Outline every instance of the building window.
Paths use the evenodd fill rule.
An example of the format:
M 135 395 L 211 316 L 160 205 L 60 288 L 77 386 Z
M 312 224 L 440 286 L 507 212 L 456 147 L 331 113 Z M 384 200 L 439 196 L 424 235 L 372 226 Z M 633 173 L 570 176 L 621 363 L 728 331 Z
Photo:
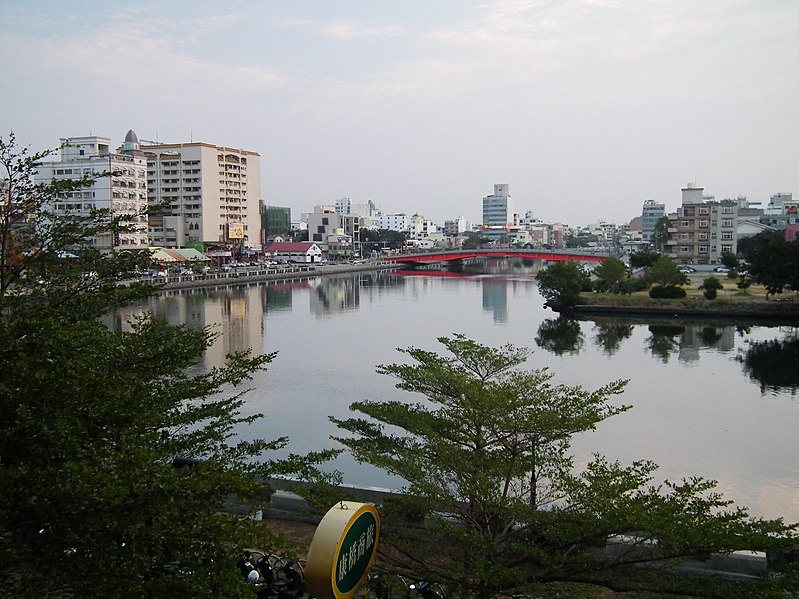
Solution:
M 701 254 L 705 254 L 708 253 L 708 246 L 704 245 L 700 245 L 698 248 L 698 252 Z
M 707 207 L 700 207 L 698 210 L 698 214 L 701 215 L 705 215 L 709 214 L 709 211 Z
M 701 228 L 707 228 L 709 223 L 708 224 L 708 220 L 704 219 L 698 221 L 698 226 Z
M 687 246 L 681 246 L 680 248 L 680 252 L 683 253 L 688 253 L 690 250 L 691 249 Z
M 708 233 L 706 232 L 702 232 L 698 234 L 698 238 L 700 241 L 704 241 L 708 240 Z
M 722 240 L 732 240 L 732 233 L 730 232 L 722 232 Z
M 723 220 L 722 218 L 722 226 L 725 227 L 732 227 L 732 219 L 728 218 L 724 218 Z

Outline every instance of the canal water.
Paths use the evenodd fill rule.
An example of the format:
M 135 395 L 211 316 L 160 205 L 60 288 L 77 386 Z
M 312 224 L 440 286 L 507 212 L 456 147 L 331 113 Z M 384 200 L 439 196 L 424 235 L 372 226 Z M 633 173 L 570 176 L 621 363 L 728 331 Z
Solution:
M 575 437 L 573 448 L 578 468 L 596 452 L 625 463 L 646 458 L 660 465 L 655 479 L 676 481 L 694 475 L 717 480 L 720 492 L 757 516 L 799 521 L 799 399 L 799 336 L 796 328 L 735 323 L 564 319 L 544 307 L 531 268 L 501 263 L 484 274 L 377 272 L 352 273 L 297 280 L 164 293 L 143 306 L 116 316 L 120 323 L 142 307 L 171 322 L 197 327 L 211 326 L 222 335 L 205 357 L 203 367 L 221 364 L 226 353 L 251 347 L 257 352 L 278 352 L 267 372 L 255 374 L 245 413 L 264 413 L 265 418 L 239 432 L 242 438 L 289 436 L 289 451 L 297 453 L 337 446 L 329 438 L 337 432 L 327 417 L 347 418 L 350 402 L 364 399 L 418 401 L 423 398 L 395 389 L 395 379 L 375 373 L 376 365 L 402 361 L 404 356 L 395 349 L 413 346 L 434 350 L 441 349 L 436 337 L 460 333 L 490 346 L 510 343 L 535 350 L 525 367 L 551 369 L 555 382 L 594 388 L 616 379 L 629 380 L 625 393 L 614 400 L 634 407 L 599 424 L 597 430 Z M 333 465 L 351 485 L 397 488 L 403 482 L 342 455 Z

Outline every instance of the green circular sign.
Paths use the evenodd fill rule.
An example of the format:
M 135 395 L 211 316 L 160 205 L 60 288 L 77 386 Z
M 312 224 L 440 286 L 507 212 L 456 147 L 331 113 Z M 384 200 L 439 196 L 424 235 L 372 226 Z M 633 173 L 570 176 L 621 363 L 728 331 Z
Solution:
M 333 579 L 337 596 L 347 595 L 358 587 L 372 561 L 372 556 L 376 546 L 377 521 L 371 511 L 365 511 L 351 523 L 340 546 L 336 559 L 335 571 Z
M 307 589 L 311 595 L 320 599 L 352 599 L 367 579 L 368 571 L 376 557 L 380 526 L 378 512 L 372 504 L 342 501 L 329 510 L 319 524 L 309 548 L 305 572 Z

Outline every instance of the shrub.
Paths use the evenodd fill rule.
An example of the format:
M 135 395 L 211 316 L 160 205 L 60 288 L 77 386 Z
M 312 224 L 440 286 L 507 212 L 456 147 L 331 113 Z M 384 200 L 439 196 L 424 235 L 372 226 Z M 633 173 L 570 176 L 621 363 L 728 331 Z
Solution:
M 684 289 L 675 285 L 658 285 L 651 288 L 648 295 L 652 298 L 661 299 L 677 299 L 686 297 L 686 293 Z
M 717 298 L 717 293 L 719 289 L 723 289 L 723 285 L 716 276 L 711 276 L 704 279 L 702 285 L 698 288 L 702 291 L 705 298 L 711 300 Z
M 650 284 L 646 278 L 640 277 L 635 277 L 624 280 L 620 284 L 620 292 L 623 294 L 628 294 L 647 290 L 650 286 Z

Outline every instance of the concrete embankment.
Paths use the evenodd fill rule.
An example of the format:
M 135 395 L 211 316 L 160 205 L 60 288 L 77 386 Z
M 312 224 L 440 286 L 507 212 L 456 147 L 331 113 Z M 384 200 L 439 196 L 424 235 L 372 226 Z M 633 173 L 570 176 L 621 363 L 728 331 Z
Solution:
M 679 318 L 689 320 L 751 321 L 772 324 L 782 324 L 795 325 L 799 324 L 799 302 L 774 300 L 768 301 L 763 300 L 734 302 L 698 300 L 689 302 L 680 300 L 630 304 L 604 303 L 600 300 L 595 300 L 564 309 L 553 308 L 553 310 L 567 316 L 588 319 L 596 317 L 654 319 L 658 320 Z
M 386 263 L 367 263 L 360 264 L 325 265 L 323 266 L 305 265 L 258 269 L 242 269 L 225 272 L 212 272 L 205 274 L 183 275 L 174 275 L 167 277 L 153 277 L 150 282 L 163 285 L 162 290 L 167 291 L 181 289 L 208 288 L 247 284 L 262 282 L 291 280 L 321 276 L 340 273 L 381 270 L 389 270 L 397 268 L 396 264 Z

